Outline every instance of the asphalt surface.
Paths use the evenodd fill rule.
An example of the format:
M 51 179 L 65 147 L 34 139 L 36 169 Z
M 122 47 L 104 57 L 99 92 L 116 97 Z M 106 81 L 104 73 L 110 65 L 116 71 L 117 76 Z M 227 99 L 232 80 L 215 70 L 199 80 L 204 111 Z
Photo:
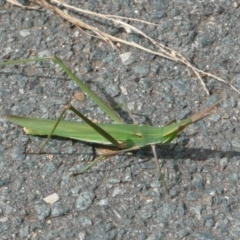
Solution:
M 52 139 L 41 155 L 35 154 L 44 138 L 25 135 L 22 128 L 7 121 L 5 116 L 9 114 L 56 119 L 65 105 L 71 101 L 82 113 L 99 122 L 112 122 L 87 95 L 81 102 L 73 98 L 74 94 L 81 91 L 75 84 L 60 68 L 49 61 L 1 67 L 0 74 L 0 239 L 137 239 L 141 240 L 168 239 L 196 239 L 200 240 L 231 239 L 240 239 L 239 215 L 240 211 L 239 194 L 240 153 L 239 102 L 239 95 L 226 85 L 211 78 L 203 78 L 211 95 L 207 96 L 199 81 L 189 69 L 182 65 L 121 44 L 114 50 L 110 45 L 83 32 L 51 12 L 43 9 L 35 10 L 25 10 L 0 0 L 0 60 L 15 59 L 56 54 L 61 59 L 96 92 L 114 107 L 126 101 L 131 111 L 140 124 L 163 125 L 173 119 L 182 119 L 212 104 L 224 95 L 227 99 L 219 106 L 214 114 L 189 127 L 171 145 L 157 147 L 159 160 L 164 170 L 166 183 L 170 189 L 170 198 L 158 175 L 150 148 L 144 148 L 132 154 L 112 157 L 100 163 L 87 173 L 76 177 L 69 177 L 69 171 L 78 168 L 92 160 L 98 146 L 70 140 L 57 138 Z M 154 27 L 139 23 L 129 22 L 159 42 L 181 53 L 195 66 L 219 76 L 240 90 L 240 10 L 236 1 L 226 0 L 201 2 L 197 1 L 124 1 L 65 1 L 72 5 L 101 13 L 118 15 L 150 21 L 159 25 Z M 139 36 L 125 31 L 103 21 L 84 16 L 78 15 L 80 19 L 118 37 L 125 38 L 151 48 L 151 44 Z M 55 193 L 60 199 L 52 204 L 46 202 L 44 198 Z M 132 122 L 125 110 L 116 110 L 127 123 Z M 131 52 L 131 57 L 123 63 L 120 55 L 127 52 Z M 69 112 L 66 118 L 70 120 L 79 119 Z

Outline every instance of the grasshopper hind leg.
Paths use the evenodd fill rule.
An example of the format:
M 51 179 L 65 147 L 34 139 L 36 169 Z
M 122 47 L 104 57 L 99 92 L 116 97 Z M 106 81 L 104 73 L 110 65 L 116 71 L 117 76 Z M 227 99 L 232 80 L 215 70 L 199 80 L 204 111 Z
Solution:
M 65 107 L 64 108 L 56 122 L 52 130 L 46 139 L 43 143 L 38 151 L 39 155 L 40 154 L 51 138 L 55 130 L 60 122 L 63 118 L 67 110 L 69 110 L 70 104 Z
M 68 104 L 63 110 L 56 122 L 53 128 L 47 138 L 42 145 L 39 150 L 38 153 L 40 153 L 49 141 L 55 130 L 60 122 L 63 118 L 66 112 L 67 111 L 69 110 L 73 112 L 78 116 L 84 121 L 97 132 L 100 134 L 110 142 L 112 143 L 112 145 L 117 147 L 121 149 L 125 147 L 120 143 L 108 133 L 103 129 L 86 117 L 79 111 L 70 104 Z

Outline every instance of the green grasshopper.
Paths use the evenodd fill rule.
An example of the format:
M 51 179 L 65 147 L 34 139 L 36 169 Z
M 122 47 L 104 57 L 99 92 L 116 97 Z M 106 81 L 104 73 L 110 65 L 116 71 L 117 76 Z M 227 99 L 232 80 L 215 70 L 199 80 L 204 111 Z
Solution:
M 0 65 L 17 64 L 25 62 L 39 61 L 49 59 L 53 60 L 57 64 L 77 83 L 79 87 L 91 97 L 95 102 L 114 122 L 114 124 L 96 124 L 86 117 L 79 111 L 70 104 L 66 107 L 65 107 L 57 121 L 53 120 L 32 118 L 12 115 L 6 117 L 7 119 L 12 122 L 23 127 L 26 133 L 32 135 L 44 135 L 48 137 L 42 146 L 39 152 L 43 149 L 51 137 L 52 136 L 56 136 L 65 137 L 77 140 L 104 145 L 113 146 L 119 149 L 118 151 L 103 154 L 98 157 L 89 165 L 81 171 L 72 174 L 75 175 L 84 172 L 95 164 L 100 160 L 119 153 L 134 151 L 146 146 L 151 146 L 157 166 L 160 172 L 160 168 L 155 148 L 155 144 L 168 144 L 182 131 L 188 126 L 210 114 L 211 111 L 222 99 L 213 105 L 190 117 L 178 122 L 175 121 L 163 127 L 156 127 L 147 125 L 125 124 L 119 116 L 100 98 L 90 89 L 65 66 L 62 61 L 55 56 L 47 57 L 23 60 L 9 61 L 0 63 Z M 71 110 L 83 120 L 84 122 L 63 121 L 62 119 L 67 110 Z

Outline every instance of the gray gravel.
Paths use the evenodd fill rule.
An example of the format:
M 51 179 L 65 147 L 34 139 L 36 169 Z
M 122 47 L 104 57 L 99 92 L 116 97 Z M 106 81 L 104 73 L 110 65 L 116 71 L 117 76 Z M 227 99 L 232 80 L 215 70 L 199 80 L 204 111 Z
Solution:
M 239 96 L 228 87 L 212 79 L 204 79 L 212 96 L 207 96 L 196 77 L 183 66 L 121 44 L 117 50 L 113 50 L 110 45 L 83 33 L 49 11 L 27 11 L 17 7 L 13 7 L 4 1 L 0 1 L 0 59 L 15 59 L 46 55 L 56 54 L 96 92 L 114 106 L 126 101 L 139 123 L 162 125 L 175 118 L 181 119 L 215 102 L 222 94 L 227 96 L 227 100 L 219 106 L 216 114 L 197 123 L 189 128 L 172 144 L 157 149 L 160 162 L 164 168 L 166 181 L 170 189 L 171 200 L 158 176 L 150 149 L 146 148 L 131 155 L 116 156 L 99 164 L 88 173 L 74 178 L 68 175 L 70 169 L 76 169 L 92 159 L 95 151 L 95 146 L 64 139 L 52 139 L 41 155 L 29 153 L 36 152 L 43 139 L 38 137 L 26 136 L 22 129 L 7 121 L 4 116 L 10 113 L 20 115 L 56 119 L 65 104 L 69 103 L 75 93 L 81 91 L 60 69 L 50 62 L 30 63 L 25 65 L 4 67 L 0 69 L 0 192 L 0 239 L 109 239 L 139 239 L 144 240 L 171 239 L 192 239 L 205 240 L 226 239 L 231 240 L 240 238 L 239 215 L 240 211 L 239 198 L 240 149 L 239 106 Z M 160 24 L 155 27 L 138 23 L 134 24 L 150 36 L 164 44 L 180 52 L 201 69 L 209 71 L 225 79 L 240 90 L 240 46 L 240 14 L 238 2 L 232 0 L 200 1 L 127 1 L 64 1 L 70 4 L 98 12 L 138 18 Z M 87 96 L 81 103 L 73 99 L 73 104 L 89 117 L 104 122 L 112 122 Z M 125 32 L 103 22 L 79 16 L 82 20 L 119 37 L 127 37 Z M 150 47 L 149 42 L 134 34 L 129 34 L 128 39 Z M 48 204 L 42 199 L 54 193 L 61 197 L 56 203 Z M 131 121 L 124 111 L 118 111 L 127 122 Z M 73 114 L 69 113 L 66 119 L 78 119 Z

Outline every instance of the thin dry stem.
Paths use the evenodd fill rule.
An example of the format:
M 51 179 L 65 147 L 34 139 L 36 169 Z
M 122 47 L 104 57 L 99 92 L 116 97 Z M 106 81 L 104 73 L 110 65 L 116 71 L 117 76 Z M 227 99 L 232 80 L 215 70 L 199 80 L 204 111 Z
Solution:
M 32 2 L 37 4 L 41 6 L 46 9 L 49 9 L 56 13 L 60 16 L 73 24 L 83 30 L 89 30 L 93 32 L 95 37 L 99 38 L 108 43 L 114 48 L 115 48 L 114 42 L 119 42 L 142 50 L 149 53 L 177 62 L 179 62 L 191 69 L 199 80 L 205 91 L 209 96 L 209 92 L 203 80 L 202 81 L 202 76 L 206 76 L 214 78 L 214 79 L 227 85 L 239 94 L 240 94 L 240 91 L 230 84 L 223 79 L 215 75 L 208 72 L 203 71 L 193 66 L 187 59 L 177 52 L 171 49 L 156 41 L 137 28 L 129 24 L 124 22 L 119 19 L 128 19 L 128 20 L 141 22 L 147 24 L 151 24 L 153 23 L 132 18 L 128 18 L 112 15 L 105 15 L 93 12 L 88 10 L 84 10 L 67 4 L 62 1 L 56 0 L 51 1 L 66 8 L 92 16 L 108 20 L 119 26 L 123 27 L 127 32 L 134 32 L 149 40 L 154 46 L 158 48 L 158 52 L 144 47 L 134 42 L 132 42 L 119 38 L 113 36 L 102 31 L 97 28 L 90 25 L 76 18 L 61 10 L 56 6 L 49 3 L 44 0 L 33 0 Z M 26 8 L 28 7 L 23 6 L 15 0 L 6 0 L 14 4 Z
M 14 5 L 18 6 L 24 9 L 31 9 L 35 10 L 41 8 L 38 6 L 25 6 L 20 3 L 16 0 L 7 0 L 8 2 L 13 4 Z

